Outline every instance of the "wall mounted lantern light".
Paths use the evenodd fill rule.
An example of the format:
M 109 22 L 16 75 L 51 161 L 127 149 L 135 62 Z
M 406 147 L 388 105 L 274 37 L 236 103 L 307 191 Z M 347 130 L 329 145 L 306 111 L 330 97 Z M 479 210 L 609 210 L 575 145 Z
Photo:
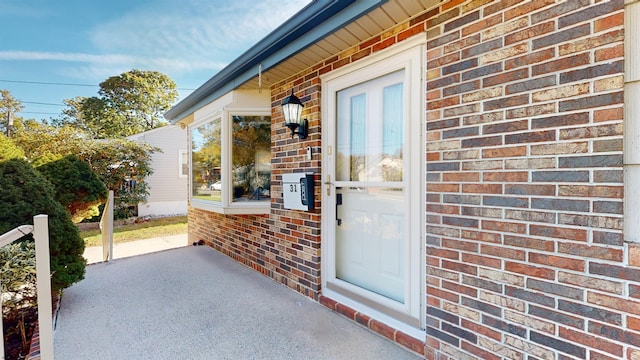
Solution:
M 282 109 L 285 120 L 285 125 L 291 130 L 292 138 L 296 134 L 298 134 L 299 139 L 305 139 L 308 134 L 308 123 L 307 119 L 301 119 L 301 115 L 303 106 L 299 98 L 294 95 L 292 90 L 290 96 L 286 97 L 282 103 Z

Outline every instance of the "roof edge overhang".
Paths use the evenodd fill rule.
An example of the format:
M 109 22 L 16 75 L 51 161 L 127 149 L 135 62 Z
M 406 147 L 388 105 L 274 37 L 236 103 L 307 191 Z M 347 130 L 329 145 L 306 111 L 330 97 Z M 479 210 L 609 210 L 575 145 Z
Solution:
M 315 0 L 304 8 L 249 49 L 164 114 L 165 118 L 174 123 L 192 114 L 199 108 L 241 85 L 258 74 L 258 66 L 261 65 L 263 70 L 267 70 L 337 30 L 344 25 L 389 0 Z

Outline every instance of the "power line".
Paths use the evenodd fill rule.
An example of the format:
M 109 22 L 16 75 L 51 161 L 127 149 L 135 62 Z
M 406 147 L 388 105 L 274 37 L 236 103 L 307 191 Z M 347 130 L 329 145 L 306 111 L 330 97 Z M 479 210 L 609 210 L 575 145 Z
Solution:
M 100 85 L 92 84 L 67 83 L 49 82 L 32 81 L 18 80 L 14 80 L 0 79 L 0 82 L 12 83 L 31 84 L 44 85 L 67 86 L 91 87 L 97 87 Z M 178 88 L 176 90 L 189 91 L 193 91 L 196 89 L 186 88 Z
M 40 105 L 55 106 L 59 106 L 64 107 L 67 105 L 61 104 L 51 103 L 39 102 L 21 101 L 21 103 L 30 104 Z
M 23 114 L 33 114 L 50 115 L 60 115 L 59 113 L 55 113 L 41 112 L 21 111 L 18 113 Z
M 46 85 L 68 86 L 74 86 L 93 87 L 97 87 L 98 85 L 87 84 L 67 83 L 45 82 L 34 81 L 12 80 L 0 79 L 0 82 L 15 83 L 31 84 Z

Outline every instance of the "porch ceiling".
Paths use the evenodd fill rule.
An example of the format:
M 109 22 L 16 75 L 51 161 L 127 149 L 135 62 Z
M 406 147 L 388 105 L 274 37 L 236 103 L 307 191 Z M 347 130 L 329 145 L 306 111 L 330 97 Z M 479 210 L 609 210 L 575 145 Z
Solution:
M 342 0 L 316 1 L 309 4 L 295 17 L 291 18 L 210 79 L 188 96 L 165 113 L 165 117 L 173 123 L 184 121 L 196 110 L 225 94 L 236 89 L 259 89 L 259 65 L 262 64 L 262 88 L 267 89 L 283 79 L 290 77 L 324 60 L 342 52 L 409 19 L 416 17 L 438 5 L 441 0 Z
M 262 88 L 269 88 L 275 83 L 298 73 L 330 57 L 359 44 L 368 39 L 387 30 L 395 25 L 417 16 L 433 8 L 439 4 L 440 0 L 390 0 L 375 9 L 343 27 L 337 31 L 269 69 L 263 69 L 262 78 Z M 259 85 L 259 80 L 257 75 L 238 87 L 242 89 L 257 89 Z

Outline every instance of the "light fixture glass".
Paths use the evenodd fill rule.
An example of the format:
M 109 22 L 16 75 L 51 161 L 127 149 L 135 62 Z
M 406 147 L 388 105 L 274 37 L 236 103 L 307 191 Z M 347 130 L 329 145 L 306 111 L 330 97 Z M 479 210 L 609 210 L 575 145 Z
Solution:
M 291 131 L 292 137 L 297 133 L 300 139 L 304 139 L 307 137 L 308 127 L 308 121 L 305 119 L 301 119 L 302 110 L 304 106 L 298 97 L 295 96 L 292 88 L 291 95 L 285 98 L 282 103 L 282 109 L 285 120 L 285 124 Z

